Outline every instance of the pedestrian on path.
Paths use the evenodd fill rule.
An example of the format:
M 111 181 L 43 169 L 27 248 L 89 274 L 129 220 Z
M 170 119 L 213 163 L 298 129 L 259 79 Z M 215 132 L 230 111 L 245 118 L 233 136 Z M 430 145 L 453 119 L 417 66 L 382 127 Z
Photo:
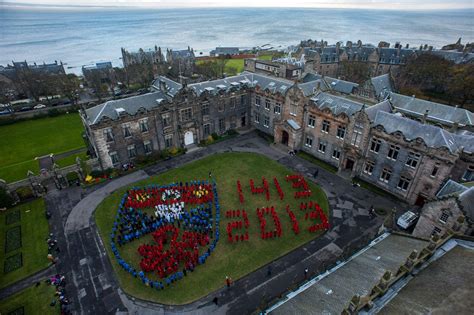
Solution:
M 230 288 L 231 284 L 231 278 L 228 276 L 226 276 L 226 282 L 227 288 Z
M 272 270 L 271 265 L 268 265 L 267 270 L 267 276 L 270 277 L 272 273 Z
M 308 273 L 308 268 L 305 268 L 304 271 L 304 277 L 306 281 Z
M 316 169 L 313 176 L 315 177 L 313 178 L 317 178 L 319 171 L 319 169 Z
M 212 178 L 212 173 L 213 172 L 209 171 L 209 178 Z
M 218 297 L 216 297 L 212 300 L 215 305 L 218 306 Z

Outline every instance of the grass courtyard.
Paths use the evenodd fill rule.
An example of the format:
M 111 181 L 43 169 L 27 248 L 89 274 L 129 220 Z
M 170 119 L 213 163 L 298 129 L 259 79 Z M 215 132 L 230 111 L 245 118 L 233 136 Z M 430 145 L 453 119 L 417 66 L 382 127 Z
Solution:
M 0 213 L 0 275 L 0 289 L 29 276 L 47 267 L 49 262 L 47 261 L 48 248 L 46 241 L 49 233 L 49 228 L 47 220 L 44 213 L 45 207 L 43 198 L 14 207 L 4 212 Z
M 13 295 L 0 302 L 0 314 L 9 314 L 14 311 L 23 308 L 23 313 L 14 313 L 17 314 L 40 314 L 44 315 L 55 314 L 59 314 L 60 312 L 58 304 L 54 307 L 50 306 L 51 301 L 55 298 L 55 287 L 47 284 L 43 281 L 38 287 L 32 286 Z
M 128 293 L 139 298 L 166 304 L 186 304 L 198 299 L 224 286 L 226 274 L 236 280 L 261 267 L 296 248 L 319 236 L 322 232 L 310 233 L 307 228 L 315 222 L 306 221 L 304 213 L 299 207 L 301 201 L 317 201 L 327 215 L 329 208 L 327 198 L 322 190 L 308 181 L 312 194 L 308 199 L 294 199 L 295 190 L 290 183 L 285 181 L 285 176 L 294 173 L 282 165 L 261 155 L 248 153 L 222 153 L 196 161 L 179 168 L 134 184 L 133 186 L 143 186 L 149 184 L 164 184 L 194 180 L 207 179 L 209 170 L 216 181 L 221 209 L 220 236 L 216 249 L 203 265 L 199 265 L 193 273 L 188 272 L 187 277 L 160 291 L 147 287 L 120 267 L 111 252 L 109 237 L 120 198 L 127 189 L 122 189 L 112 194 L 100 204 L 95 213 L 95 219 L 108 253 L 123 289 Z M 250 223 L 249 230 L 249 242 L 228 243 L 226 232 L 227 223 L 234 220 L 225 217 L 225 210 L 243 209 L 247 211 Z M 255 209 L 274 205 L 282 224 L 282 237 L 264 240 L 260 239 L 260 228 Z M 137 249 L 140 244 L 152 241 L 151 234 L 139 239 L 120 247 L 120 253 L 123 259 L 138 267 L 140 260 Z M 268 180 L 270 188 L 270 201 L 266 200 L 264 195 L 252 195 L 249 186 L 249 179 L 254 179 L 256 185 L 260 186 L 262 175 Z M 300 233 L 296 236 L 291 227 L 291 222 L 285 210 L 287 203 L 295 214 L 300 226 Z M 285 195 L 284 200 L 280 200 L 273 182 L 275 176 L 278 180 Z M 239 201 L 236 184 L 237 179 L 241 182 L 245 200 L 243 206 Z
M 57 154 L 84 147 L 85 146 L 82 136 L 83 127 L 79 116 L 76 112 L 55 117 L 43 118 L 18 122 L 10 125 L 0 126 L 0 149 L 0 162 L 0 179 L 4 179 L 8 182 L 13 182 L 25 178 L 28 170 L 38 173 L 39 169 L 38 161 L 34 158 L 52 153 Z

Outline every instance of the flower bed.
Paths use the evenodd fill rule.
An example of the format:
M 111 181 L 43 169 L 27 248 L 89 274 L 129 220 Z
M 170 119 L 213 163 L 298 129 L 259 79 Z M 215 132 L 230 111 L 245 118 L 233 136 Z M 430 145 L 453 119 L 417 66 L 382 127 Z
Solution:
M 7 230 L 6 234 L 5 245 L 5 253 L 8 253 L 13 251 L 21 247 L 22 246 L 21 235 L 21 226 L 16 226 L 12 228 L 8 230 Z
M 20 268 L 23 266 L 22 255 L 21 253 L 18 253 L 6 258 L 4 264 L 4 274 L 11 272 Z

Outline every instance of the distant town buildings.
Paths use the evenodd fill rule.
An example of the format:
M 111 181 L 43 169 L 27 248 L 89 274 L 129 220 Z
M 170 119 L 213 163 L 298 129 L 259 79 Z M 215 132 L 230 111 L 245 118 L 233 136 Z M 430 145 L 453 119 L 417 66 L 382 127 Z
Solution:
M 86 66 L 82 66 L 82 72 L 86 81 L 90 82 L 94 80 L 98 80 L 102 83 L 110 84 L 115 81 L 115 77 L 113 67 L 111 62 L 99 62 L 94 65 Z
M 214 57 L 225 56 L 231 56 L 238 55 L 240 52 L 238 47 L 218 47 L 214 50 L 211 50 L 210 52 L 210 56 Z
M 430 46 L 426 45 L 415 48 L 409 47 L 409 45 L 403 46 L 398 42 L 391 48 L 389 43 L 381 42 L 376 46 L 369 44 L 364 44 L 359 40 L 356 44 L 348 40 L 344 46 L 340 41 L 333 45 L 328 45 L 327 41 L 319 41 L 307 40 L 300 43 L 297 52 L 298 57 L 304 56 L 306 63 L 306 71 L 313 71 L 319 74 L 337 77 L 341 74 L 341 67 L 344 62 L 361 62 L 369 65 L 372 76 L 378 76 L 388 73 L 393 70 L 397 70 L 401 66 L 405 65 L 408 59 L 413 58 L 426 53 L 437 55 L 455 63 L 470 63 L 474 62 L 474 53 L 472 53 L 472 46 L 468 45 L 466 49 L 462 51 L 454 50 L 437 50 Z M 445 46 L 445 48 L 453 48 L 450 46 Z M 459 46 L 453 45 L 454 48 Z
M 60 62 L 54 61 L 56 62 L 48 64 L 47 63 L 39 64 L 35 63 L 29 64 L 25 61 L 18 62 L 12 61 L 12 65 L 2 66 L 0 64 L 0 76 L 3 76 L 12 80 L 16 79 L 21 71 L 29 71 L 34 73 L 57 74 L 65 74 L 64 65 Z

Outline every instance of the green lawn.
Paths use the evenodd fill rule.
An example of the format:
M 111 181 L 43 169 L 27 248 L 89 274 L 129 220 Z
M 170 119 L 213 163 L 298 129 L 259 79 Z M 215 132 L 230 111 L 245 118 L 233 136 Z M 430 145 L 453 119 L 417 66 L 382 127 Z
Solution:
M 0 126 L 0 149 L 0 161 L 2 162 L 0 166 L 0 178 L 5 180 L 11 182 L 25 178 L 28 170 L 31 170 L 36 173 L 39 171 L 38 162 L 33 158 L 53 153 L 57 154 L 86 146 L 85 145 L 82 136 L 83 127 L 78 113 L 72 113 L 54 117 L 44 118 L 19 122 L 11 125 Z
M 45 207 L 43 198 L 14 207 L 0 214 L 0 276 L 0 288 L 5 287 L 17 281 L 27 277 L 47 267 L 49 263 L 47 259 L 48 250 L 46 242 L 49 232 L 49 228 L 47 220 L 44 213 Z M 13 251 L 5 253 L 5 245 L 6 231 L 17 226 L 21 226 L 21 247 Z M 22 253 L 23 266 L 20 268 L 5 274 L 4 271 L 4 263 L 7 258 L 19 253 Z M 7 215 L 17 211 L 18 209 L 20 213 L 20 220 L 7 225 Z
M 50 306 L 51 301 L 55 298 L 55 287 L 47 284 L 43 281 L 38 287 L 32 286 L 13 295 L 0 302 L 0 314 L 7 314 L 23 306 L 24 314 L 40 314 L 44 315 L 55 314 L 60 314 L 59 303 L 57 303 L 55 307 Z
M 60 168 L 65 167 L 71 165 L 76 164 L 76 158 L 79 157 L 82 161 L 86 161 L 88 158 L 87 153 L 86 155 L 86 150 L 84 147 L 84 151 L 80 153 L 71 155 L 67 157 L 60 159 L 56 160 L 55 162 Z
M 280 164 L 261 155 L 248 153 L 224 153 L 205 158 L 133 185 L 140 186 L 152 183 L 161 184 L 198 179 L 207 179 L 210 169 L 218 185 L 218 192 L 221 208 L 220 239 L 214 252 L 204 265 L 199 266 L 184 279 L 177 282 L 163 291 L 159 291 L 146 287 L 138 280 L 133 278 L 118 265 L 110 249 L 109 234 L 111 230 L 119 201 L 126 189 L 121 189 L 107 198 L 100 204 L 95 213 L 95 219 L 122 287 L 128 293 L 142 299 L 168 304 L 185 304 L 198 299 L 224 286 L 225 275 L 229 275 L 235 280 L 240 278 L 313 239 L 319 235 L 306 231 L 312 223 L 304 220 L 304 212 L 298 209 L 301 199 L 293 199 L 294 189 L 283 178 L 292 172 Z M 226 233 L 226 226 L 230 219 L 225 218 L 225 210 L 246 209 L 250 223 L 249 232 L 250 240 L 246 242 L 228 243 Z M 281 221 L 283 230 L 281 238 L 266 240 L 260 239 L 260 227 L 256 212 L 256 207 L 275 206 Z M 152 240 L 149 234 L 140 240 L 120 247 L 121 257 L 137 267 L 140 259 L 137 250 L 138 245 Z M 249 185 L 249 179 L 254 178 L 256 184 L 261 183 L 262 175 L 269 181 L 271 199 L 267 202 L 263 195 L 251 195 Z M 310 200 L 317 201 L 327 214 L 329 208 L 326 196 L 322 190 L 308 181 L 313 194 Z M 290 220 L 284 209 L 289 204 L 300 224 L 300 235 L 295 235 L 291 228 Z M 239 203 L 236 183 L 240 179 L 246 200 L 244 206 Z M 280 201 L 272 179 L 276 176 L 285 194 L 285 199 Z M 155 279 L 153 275 L 148 275 L 151 279 Z
M 299 151 L 296 155 L 312 163 L 317 165 L 322 168 L 332 173 L 337 173 L 337 169 L 336 167 L 321 160 L 303 151 Z

